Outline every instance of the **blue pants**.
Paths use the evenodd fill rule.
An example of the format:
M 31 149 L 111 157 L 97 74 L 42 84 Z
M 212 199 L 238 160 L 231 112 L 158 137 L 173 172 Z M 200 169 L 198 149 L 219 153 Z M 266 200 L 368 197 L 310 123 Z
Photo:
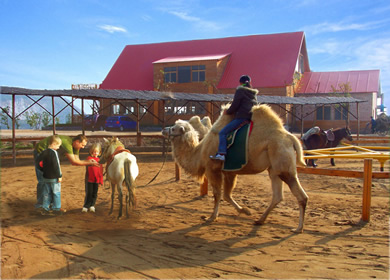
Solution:
M 249 121 L 248 119 L 244 118 L 238 118 L 234 119 L 223 128 L 219 133 L 219 142 L 218 151 L 217 153 L 221 154 L 226 155 L 227 151 L 227 135 L 231 132 L 235 130 L 240 127 L 243 123 Z
M 37 157 L 38 159 L 39 154 L 35 149 L 34 151 L 34 159 L 36 176 L 38 181 L 37 186 L 37 194 L 36 192 L 37 203 L 35 204 L 35 208 L 42 208 L 43 200 L 44 186 L 45 184 L 43 176 L 43 172 L 38 168 L 39 164 L 39 162 L 37 162 Z
M 42 197 L 43 199 L 42 204 L 42 208 L 49 211 L 51 206 L 51 210 L 58 211 L 61 209 L 61 183 L 58 182 L 58 179 L 45 179 L 44 177 L 44 187 Z

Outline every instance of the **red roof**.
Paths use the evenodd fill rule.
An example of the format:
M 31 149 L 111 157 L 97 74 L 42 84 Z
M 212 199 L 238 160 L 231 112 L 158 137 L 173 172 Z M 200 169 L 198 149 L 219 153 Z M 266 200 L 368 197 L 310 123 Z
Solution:
M 163 59 L 168 59 L 186 56 L 194 57 L 199 56 L 209 57 L 224 54 L 231 54 L 222 77 L 217 86 L 219 88 L 235 88 L 238 84 L 239 77 L 245 74 L 252 77 L 252 86 L 257 88 L 264 87 L 281 87 L 291 84 L 297 62 L 301 51 L 306 54 L 305 36 L 303 32 L 286 33 L 263 35 L 257 35 L 200 40 L 172 42 L 126 46 L 101 85 L 101 89 L 120 89 L 153 90 L 153 63 Z M 308 61 L 305 67 L 309 68 Z
M 380 70 L 362 70 L 360 71 L 348 71 L 326 72 L 305 72 L 301 81 L 299 89 L 297 93 L 305 94 L 328 93 L 333 93 L 334 91 L 332 88 L 340 89 L 340 85 L 349 84 L 351 92 L 360 93 L 366 93 L 379 92 L 380 86 L 379 78 L 380 74 Z

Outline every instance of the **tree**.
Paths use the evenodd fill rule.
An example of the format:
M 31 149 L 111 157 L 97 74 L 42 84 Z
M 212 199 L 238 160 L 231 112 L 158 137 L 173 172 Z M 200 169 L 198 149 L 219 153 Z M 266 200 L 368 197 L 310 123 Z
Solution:
M 8 106 L 4 107 L 6 108 L 2 108 L 2 111 L 0 113 L 0 123 L 6 126 L 8 130 L 9 128 L 10 130 L 9 122 L 9 118 L 8 114 L 9 116 L 10 107 Z
M 331 87 L 332 89 L 332 93 L 331 95 L 338 97 L 351 97 L 350 91 L 351 93 L 352 89 L 349 82 L 348 82 L 344 84 L 339 84 L 337 88 L 332 85 Z M 345 108 L 348 112 L 349 110 L 349 104 L 347 103 L 339 103 L 341 104 L 337 104 L 334 106 L 336 110 L 339 110 L 342 115 L 346 118 L 346 123 L 348 126 L 349 122 L 348 113 L 345 113 L 343 109 L 341 108 Z
M 42 115 L 42 126 L 44 127 L 49 125 L 52 118 L 51 117 L 49 113 L 45 112 L 43 112 Z
M 39 129 L 40 125 L 40 121 L 41 115 L 36 112 L 32 112 L 26 111 L 25 113 L 26 121 L 29 126 L 34 129 Z

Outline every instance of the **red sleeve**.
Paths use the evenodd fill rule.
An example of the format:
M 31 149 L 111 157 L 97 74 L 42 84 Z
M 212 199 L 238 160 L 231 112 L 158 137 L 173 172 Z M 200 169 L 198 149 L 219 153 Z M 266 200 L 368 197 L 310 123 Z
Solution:
M 103 179 L 104 181 L 103 174 L 103 165 L 100 165 L 98 174 L 97 178 L 98 176 L 97 180 L 98 178 L 98 183 L 103 185 Z

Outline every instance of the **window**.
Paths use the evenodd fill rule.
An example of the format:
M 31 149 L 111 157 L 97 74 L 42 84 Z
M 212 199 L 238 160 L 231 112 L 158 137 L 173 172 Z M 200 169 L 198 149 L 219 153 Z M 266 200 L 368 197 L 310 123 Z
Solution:
M 317 111 L 316 116 L 317 120 L 331 120 L 331 107 L 329 106 L 322 106 L 317 109 Z
M 165 67 L 164 70 L 164 79 L 165 83 L 176 82 L 177 80 L 176 75 L 177 77 L 177 72 L 176 67 Z
M 119 114 L 120 112 L 120 105 L 119 104 L 115 104 L 113 105 L 112 106 L 112 114 Z
M 191 67 L 189 66 L 179 66 L 178 69 L 178 83 L 187 83 L 191 82 Z
M 164 67 L 164 79 L 165 83 L 177 83 L 175 82 L 181 83 L 200 82 L 205 81 L 206 76 L 205 78 L 206 69 L 205 65 L 195 65 L 191 66 L 168 67 Z
M 347 120 L 348 109 L 342 106 L 339 106 L 335 107 L 335 117 L 334 115 L 335 120 Z
M 192 66 L 192 82 L 198 82 L 205 81 L 205 65 L 195 65 L 197 66 Z

